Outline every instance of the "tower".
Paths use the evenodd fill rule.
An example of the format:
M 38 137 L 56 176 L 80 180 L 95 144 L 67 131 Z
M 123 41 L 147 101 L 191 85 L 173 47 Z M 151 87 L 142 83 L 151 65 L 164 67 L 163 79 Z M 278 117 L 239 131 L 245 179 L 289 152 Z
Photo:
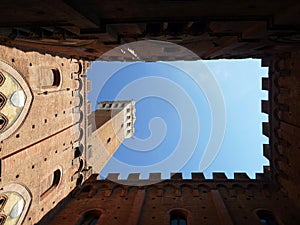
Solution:
M 100 171 L 118 148 L 124 139 L 133 137 L 134 133 L 135 111 L 135 105 L 134 101 L 107 101 L 103 102 L 98 102 L 98 108 L 89 116 L 89 124 L 91 124 L 92 134 L 90 140 L 90 145 L 87 155 L 87 161 L 92 167 L 94 173 L 99 173 Z

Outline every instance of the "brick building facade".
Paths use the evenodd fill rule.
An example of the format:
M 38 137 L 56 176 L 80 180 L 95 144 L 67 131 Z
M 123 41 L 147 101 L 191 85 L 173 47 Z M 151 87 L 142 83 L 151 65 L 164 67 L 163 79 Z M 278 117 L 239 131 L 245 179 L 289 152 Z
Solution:
M 286 0 L 256 2 L 250 1 L 186 1 L 129 1 L 127 5 L 120 1 L 100 1 L 88 0 L 84 4 L 79 1 L 36 1 L 30 0 L 17 6 L 9 1 L 2 2 L 0 17 L 0 88 L 0 152 L 1 164 L 0 201 L 1 205 L 0 224 L 104 224 L 180 224 L 182 220 L 189 224 L 299 224 L 300 193 L 299 110 L 300 71 L 299 2 Z M 269 137 L 269 144 L 264 145 L 264 154 L 270 161 L 270 167 L 266 168 L 264 173 L 251 180 L 242 174 L 237 174 L 234 180 L 228 180 L 221 174 L 215 174 L 212 180 L 207 180 L 200 174 L 195 174 L 191 180 L 181 180 L 179 174 L 169 180 L 148 186 L 120 185 L 114 182 L 96 180 L 90 155 L 103 152 L 93 140 L 96 130 L 104 144 L 112 143 L 111 151 L 99 167 L 103 165 L 123 139 L 113 142 L 111 131 L 100 131 L 101 126 L 94 125 L 89 119 L 92 113 L 86 96 L 91 87 L 86 75 L 90 60 L 98 59 L 105 52 L 123 43 L 150 39 L 169 41 L 186 47 L 204 59 L 237 58 L 253 57 L 262 59 L 262 66 L 269 67 L 269 77 L 262 80 L 262 89 L 269 91 L 269 101 L 262 101 L 262 112 L 269 114 L 269 123 L 263 123 L 263 133 Z M 159 53 L 140 59 L 146 61 L 186 59 L 176 56 L 176 49 L 165 48 L 163 52 L 164 57 Z M 111 61 L 138 60 L 130 58 L 128 53 L 113 52 L 101 59 Z M 139 180 L 133 174 L 128 180 Z M 117 115 L 112 120 L 119 120 Z

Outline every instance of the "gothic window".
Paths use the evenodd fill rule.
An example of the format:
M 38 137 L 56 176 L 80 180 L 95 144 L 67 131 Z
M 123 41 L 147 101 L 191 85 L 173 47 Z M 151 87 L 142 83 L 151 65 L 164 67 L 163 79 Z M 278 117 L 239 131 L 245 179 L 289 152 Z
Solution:
M 97 210 L 93 210 L 89 211 L 85 213 L 84 214 L 77 223 L 76 225 L 96 225 L 101 215 L 101 212 Z
M 272 213 L 272 212 L 265 210 L 259 210 L 258 212 L 257 210 L 257 215 L 259 218 L 262 225 L 278 225 L 274 216 Z
M 170 225 L 187 225 L 187 213 L 181 210 L 174 210 L 170 212 Z
M 26 82 L 21 74 L 13 68 L 6 63 L 0 60 L 0 122 L 0 141 L 1 141 L 12 135 L 20 126 L 27 115 L 32 99 L 32 94 Z

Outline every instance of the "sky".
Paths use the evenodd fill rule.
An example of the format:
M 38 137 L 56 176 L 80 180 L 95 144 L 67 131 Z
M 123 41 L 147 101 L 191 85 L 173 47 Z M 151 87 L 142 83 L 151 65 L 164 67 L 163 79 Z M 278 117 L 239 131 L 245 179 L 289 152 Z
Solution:
M 263 172 L 263 165 L 269 165 L 268 160 L 263 157 L 263 144 L 268 142 L 268 138 L 262 135 L 262 121 L 268 121 L 267 115 L 261 113 L 261 99 L 267 99 L 267 92 L 260 89 L 262 77 L 267 77 L 267 68 L 260 67 L 261 61 L 257 59 L 245 59 L 241 60 L 225 60 L 161 62 L 93 62 L 91 68 L 88 72 L 88 77 L 92 82 L 92 91 L 87 95 L 95 111 L 97 101 L 122 100 L 136 100 L 136 110 L 135 135 L 133 139 L 126 139 L 100 173 L 101 177 L 105 177 L 107 173 L 119 172 L 122 178 L 126 178 L 129 173 L 141 172 L 141 177 L 146 179 L 149 172 L 160 172 L 164 178 L 168 178 L 171 172 L 182 172 L 184 178 L 190 178 L 191 172 L 203 172 L 207 178 L 211 178 L 213 172 L 225 172 L 228 178 L 233 178 L 233 172 L 246 172 L 250 178 L 255 178 L 255 173 Z

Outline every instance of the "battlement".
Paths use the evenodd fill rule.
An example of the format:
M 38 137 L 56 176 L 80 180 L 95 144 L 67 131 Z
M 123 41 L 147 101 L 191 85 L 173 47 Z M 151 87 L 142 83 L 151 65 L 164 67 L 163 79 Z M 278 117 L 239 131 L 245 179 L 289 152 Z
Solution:
M 148 185 L 162 182 L 163 181 L 175 181 L 181 182 L 179 181 L 204 182 L 248 182 L 257 181 L 257 182 L 261 181 L 265 182 L 270 180 L 270 170 L 269 166 L 264 166 L 264 173 L 256 173 L 255 179 L 251 179 L 246 173 L 242 172 L 238 172 L 234 173 L 234 178 L 228 178 L 225 173 L 221 172 L 216 172 L 212 173 L 212 178 L 206 178 L 203 172 L 199 172 L 191 173 L 191 178 L 185 179 L 181 173 L 171 173 L 169 178 L 166 179 L 162 178 L 162 173 L 149 173 L 148 179 L 142 179 L 140 173 L 134 173 L 128 174 L 127 179 L 123 179 L 120 177 L 120 173 L 111 173 L 107 175 L 106 180 L 126 185 L 140 186 L 144 185 Z

